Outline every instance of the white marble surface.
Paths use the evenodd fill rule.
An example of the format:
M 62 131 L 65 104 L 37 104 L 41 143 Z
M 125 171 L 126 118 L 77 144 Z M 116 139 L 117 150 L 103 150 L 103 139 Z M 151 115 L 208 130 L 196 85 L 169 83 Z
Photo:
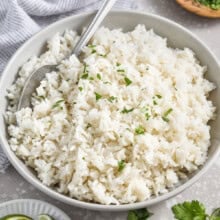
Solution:
M 133 9 L 161 15 L 177 22 L 186 27 L 196 34 L 203 41 L 209 46 L 216 55 L 220 58 L 220 20 L 210 20 L 193 15 L 185 11 L 176 4 L 174 0 L 134 0 Z M 11 167 L 10 167 L 5 174 L 0 174 L 0 203 L 9 200 L 21 198 L 33 198 L 47 201 L 57 206 L 65 211 L 70 216 L 72 220 L 120 220 L 125 220 L 127 216 L 127 213 L 104 213 L 80 209 L 78 208 L 72 207 L 56 201 L 50 198 L 36 189 L 28 183 Z M 204 203 L 209 210 L 210 210 L 216 207 L 220 207 L 220 158 L 205 175 L 195 184 L 184 192 L 172 199 L 149 208 L 154 214 L 151 218 L 151 220 L 168 220 L 173 219 L 170 209 L 171 206 L 176 203 L 187 200 L 197 199 Z

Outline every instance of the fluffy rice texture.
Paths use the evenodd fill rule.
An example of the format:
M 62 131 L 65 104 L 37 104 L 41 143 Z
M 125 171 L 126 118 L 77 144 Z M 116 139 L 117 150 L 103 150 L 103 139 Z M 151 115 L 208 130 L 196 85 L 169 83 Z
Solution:
M 64 59 L 71 52 L 79 37 L 75 32 L 68 30 L 62 35 L 57 33 L 48 43 L 48 50 L 41 56 L 32 58 L 22 66 L 17 79 L 8 92 L 9 104 L 8 110 L 6 115 L 10 137 L 10 146 L 17 156 L 36 171 L 39 178 L 45 185 L 52 187 L 58 191 L 80 200 L 89 201 L 105 204 L 120 204 L 131 203 L 148 199 L 155 195 L 165 193 L 206 161 L 208 148 L 210 144 L 210 127 L 207 123 L 214 115 L 215 108 L 208 98 L 209 92 L 215 88 L 214 84 L 203 78 L 207 68 L 200 65 L 193 52 L 189 49 L 175 49 L 168 47 L 166 39 L 159 36 L 151 30 L 146 30 L 144 25 L 138 25 L 132 32 L 123 33 L 121 29 L 111 30 L 103 27 L 98 30 L 88 46 L 83 51 L 82 57 L 79 59 L 73 55 L 68 58 Z M 33 95 L 33 108 L 27 108 L 15 111 L 21 90 L 28 75 L 34 70 L 45 64 L 57 63 L 61 61 L 58 72 L 48 73 Z

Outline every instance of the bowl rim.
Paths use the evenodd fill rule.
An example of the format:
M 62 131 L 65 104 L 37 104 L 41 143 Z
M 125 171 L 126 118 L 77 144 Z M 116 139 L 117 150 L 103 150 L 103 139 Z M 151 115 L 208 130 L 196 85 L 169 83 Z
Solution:
M 3 150 L 10 162 L 13 166 L 24 179 L 34 186 L 39 190 L 46 194 L 55 199 L 63 202 L 70 205 L 73 205 L 80 208 L 84 208 L 92 210 L 103 211 L 125 211 L 134 209 L 138 209 L 156 204 L 157 203 L 164 201 L 178 194 L 186 189 L 197 181 L 208 170 L 218 157 L 220 154 L 220 144 L 218 144 L 218 147 L 215 153 L 210 160 L 206 161 L 204 165 L 198 171 L 195 175 L 184 183 L 170 191 L 157 197 L 140 202 L 132 203 L 128 204 L 114 205 L 106 205 L 95 203 L 91 203 L 75 199 L 60 193 L 45 185 L 37 178 L 33 177 L 29 172 L 25 172 L 19 164 L 19 160 L 15 154 L 11 150 L 7 140 L 0 131 L 0 142 Z M 220 70 L 220 65 L 216 57 L 213 53 L 197 36 L 187 29 L 181 25 L 167 18 L 157 15 L 138 11 L 134 10 L 113 10 L 108 14 L 115 14 L 120 13 L 134 15 L 145 16 L 152 19 L 161 20 L 165 22 L 170 24 L 176 28 L 186 33 L 197 41 L 205 50 L 209 52 L 209 56 L 213 59 Z M 18 55 L 22 52 L 24 47 L 30 42 L 37 38 L 49 29 L 57 25 L 65 24 L 66 22 L 76 18 L 80 18 L 82 16 L 88 16 L 93 15 L 96 11 L 90 11 L 90 12 L 75 14 L 77 15 L 72 15 L 57 21 L 49 25 L 36 33 L 23 44 L 21 46 L 14 54 L 10 59 L 7 64 L 2 73 L 2 77 L 0 79 L 0 89 L 7 75 L 8 70 L 13 63 Z M 13 157 L 17 158 L 14 161 Z

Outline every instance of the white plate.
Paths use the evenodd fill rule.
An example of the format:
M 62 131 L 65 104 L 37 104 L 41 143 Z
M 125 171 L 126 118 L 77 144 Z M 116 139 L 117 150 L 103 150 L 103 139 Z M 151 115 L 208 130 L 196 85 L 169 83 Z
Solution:
M 30 199 L 23 199 L 19 200 L 14 200 L 0 204 L 0 218 L 11 214 L 21 214 L 26 215 L 34 219 L 37 219 L 37 216 L 40 214 L 47 214 L 52 217 L 56 220 L 71 220 L 65 213 L 56 207 L 48 203 L 42 201 Z

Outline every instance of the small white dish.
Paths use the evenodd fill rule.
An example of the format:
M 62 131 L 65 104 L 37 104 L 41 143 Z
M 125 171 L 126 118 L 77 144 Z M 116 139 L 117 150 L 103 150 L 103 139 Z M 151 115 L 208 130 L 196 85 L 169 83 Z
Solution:
M 36 200 L 32 199 L 22 199 L 18 200 L 14 200 L 10 201 L 0 204 L 0 218 L 8 215 L 15 214 L 21 214 L 26 215 L 34 219 L 37 219 L 38 214 L 46 214 L 52 217 L 56 220 L 71 220 L 65 213 L 56 207 L 50 204 L 43 201 Z

